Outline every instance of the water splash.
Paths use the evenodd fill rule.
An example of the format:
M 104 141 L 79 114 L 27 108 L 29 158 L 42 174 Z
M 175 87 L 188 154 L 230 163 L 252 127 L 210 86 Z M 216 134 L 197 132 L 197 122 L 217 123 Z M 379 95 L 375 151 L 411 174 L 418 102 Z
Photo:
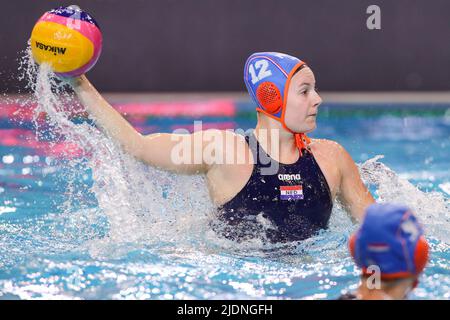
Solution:
M 448 231 L 450 224 L 450 201 L 444 198 L 443 194 L 436 192 L 423 192 L 407 180 L 402 178 L 386 165 L 379 161 L 385 156 L 379 155 L 360 164 L 360 171 L 362 179 L 368 184 L 376 186 L 376 194 L 378 202 L 388 202 L 405 204 L 410 207 L 419 218 L 422 224 L 425 228 L 426 234 L 450 244 L 450 237 Z
M 34 120 L 38 139 L 45 133 L 53 142 L 62 141 L 69 142 L 82 151 L 78 158 L 66 154 L 64 179 L 67 181 L 66 200 L 60 208 L 62 217 L 74 216 L 73 205 L 79 197 L 79 192 L 92 192 L 98 204 L 95 216 L 107 216 L 109 228 L 106 237 L 99 239 L 93 238 L 88 244 L 91 254 L 100 257 L 116 251 L 116 244 L 130 243 L 153 244 L 168 242 L 180 244 L 192 242 L 204 235 L 212 208 L 203 176 L 177 176 L 147 166 L 128 155 L 113 141 L 106 135 L 95 127 L 87 123 L 76 124 L 69 119 L 74 110 L 85 111 L 75 97 L 69 85 L 55 76 L 48 65 L 36 66 L 31 57 L 31 51 L 27 50 L 22 63 L 22 76 L 29 83 L 28 87 L 33 93 L 33 98 L 24 103 L 24 107 L 29 107 L 31 102 L 36 105 L 34 112 Z M 93 185 L 87 190 L 77 190 L 77 176 L 81 172 L 92 171 Z M 48 127 L 44 129 L 39 127 L 37 119 L 42 113 L 46 114 Z M 195 193 L 186 191 L 195 189 Z M 85 219 L 86 215 L 77 215 Z

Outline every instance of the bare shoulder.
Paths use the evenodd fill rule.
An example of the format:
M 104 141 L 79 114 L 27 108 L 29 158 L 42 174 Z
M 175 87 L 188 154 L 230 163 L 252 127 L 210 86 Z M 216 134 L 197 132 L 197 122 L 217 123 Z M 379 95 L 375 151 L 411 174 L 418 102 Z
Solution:
M 312 139 L 311 148 L 314 154 L 318 153 L 325 157 L 332 160 L 339 168 L 342 173 L 350 171 L 354 171 L 356 167 L 356 163 L 354 161 L 351 156 L 343 146 L 336 142 L 331 140 L 323 139 Z
M 312 140 L 310 146 L 313 152 L 318 152 L 325 155 L 332 156 L 337 156 L 341 155 L 346 152 L 346 151 L 342 145 L 335 141 L 326 139 L 310 139 Z
M 310 146 L 314 154 L 324 157 L 337 164 L 341 171 L 346 171 L 356 165 L 350 154 L 347 151 L 342 145 L 335 141 L 330 140 L 326 139 L 312 139 Z
M 235 132 L 231 130 L 208 129 L 201 132 L 203 144 L 203 151 L 207 154 L 212 154 L 215 161 L 211 161 L 214 166 L 209 167 L 222 168 L 226 168 L 221 164 L 226 164 L 247 163 L 250 158 L 250 152 L 245 139 L 244 135 Z
M 232 130 L 220 130 L 225 140 L 224 139 L 225 152 L 230 153 L 234 156 L 231 157 L 236 158 L 243 157 L 247 160 L 249 152 L 247 141 L 246 143 L 245 135 L 237 133 Z
M 243 138 L 245 142 L 244 136 L 237 133 L 232 130 L 222 129 L 216 129 L 210 128 L 212 129 L 208 129 L 200 131 L 195 132 L 195 134 L 199 134 L 213 136 L 218 138 L 218 137 L 234 139 L 239 140 Z
M 202 135 L 203 141 L 206 142 L 212 142 L 216 144 L 219 144 L 223 146 L 225 150 L 232 148 L 237 145 L 246 144 L 245 137 L 242 135 L 237 133 L 232 130 L 209 129 L 201 131 L 195 133 L 201 135 Z

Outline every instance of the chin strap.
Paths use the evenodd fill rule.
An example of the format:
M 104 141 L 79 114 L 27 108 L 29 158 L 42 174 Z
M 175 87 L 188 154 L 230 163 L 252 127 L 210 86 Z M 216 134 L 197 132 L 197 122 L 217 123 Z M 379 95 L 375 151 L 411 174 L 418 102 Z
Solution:
M 301 152 L 300 153 L 300 157 L 302 154 L 302 150 L 304 149 L 308 151 L 309 151 L 309 144 L 311 143 L 311 139 L 308 137 L 303 133 L 294 133 L 295 141 L 296 145 Z

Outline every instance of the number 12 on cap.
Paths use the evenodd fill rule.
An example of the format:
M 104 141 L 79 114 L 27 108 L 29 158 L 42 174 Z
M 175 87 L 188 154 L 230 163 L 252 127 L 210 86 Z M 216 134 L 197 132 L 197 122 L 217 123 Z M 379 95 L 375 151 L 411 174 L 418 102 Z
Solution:
M 249 70 L 251 77 L 252 84 L 255 84 L 265 78 L 272 75 L 272 73 L 270 69 L 268 69 L 269 65 L 267 60 L 259 60 L 254 63 L 254 66 L 252 63 L 249 67 Z M 259 71 L 257 76 L 255 69 Z

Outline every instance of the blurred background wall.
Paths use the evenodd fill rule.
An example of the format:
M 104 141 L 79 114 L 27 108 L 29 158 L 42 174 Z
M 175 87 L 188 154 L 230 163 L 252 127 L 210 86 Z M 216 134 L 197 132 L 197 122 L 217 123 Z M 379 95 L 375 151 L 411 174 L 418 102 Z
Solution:
M 47 10 L 62 5 L 76 4 L 93 15 L 101 27 L 104 38 L 103 52 L 96 66 L 88 75 L 99 90 L 112 92 L 223 91 L 243 91 L 242 71 L 246 57 L 254 51 L 279 51 L 289 53 L 305 60 L 315 71 L 319 89 L 327 91 L 347 91 L 450 90 L 450 0 L 444 0 L 279 0 L 92 0 L 62 1 L 2 0 L 1 4 L 0 35 L 0 87 L 2 93 L 15 93 L 24 87 L 17 79 L 18 58 L 25 47 L 34 23 Z M 368 6 L 374 4 L 381 8 L 381 30 L 369 30 L 366 25 Z

